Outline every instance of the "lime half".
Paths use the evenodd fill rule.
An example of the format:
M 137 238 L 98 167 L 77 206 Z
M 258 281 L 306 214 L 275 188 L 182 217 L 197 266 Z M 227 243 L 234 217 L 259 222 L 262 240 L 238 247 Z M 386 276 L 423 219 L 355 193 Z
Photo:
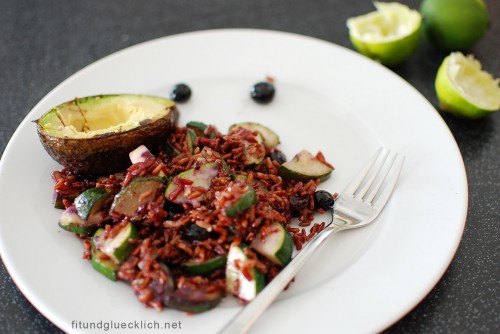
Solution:
M 499 110 L 500 108 L 500 92 L 499 79 L 494 79 L 492 75 L 482 69 L 481 63 L 471 55 L 465 56 L 460 52 L 454 52 L 445 58 L 439 69 L 436 77 L 435 86 L 441 110 L 449 112 L 458 116 L 469 118 L 479 118 Z
M 394 66 L 399 64 L 409 57 L 416 49 L 420 40 L 421 14 L 416 10 L 411 9 L 407 6 L 396 2 L 390 3 L 373 2 L 377 10 L 363 15 L 347 19 L 347 25 L 351 42 L 359 52 L 387 66 Z

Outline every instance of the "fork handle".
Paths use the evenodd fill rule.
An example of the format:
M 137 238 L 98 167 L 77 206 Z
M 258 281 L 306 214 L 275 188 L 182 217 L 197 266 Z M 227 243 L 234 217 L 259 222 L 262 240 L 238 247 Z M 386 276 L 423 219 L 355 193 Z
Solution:
M 258 318 L 284 289 L 290 282 L 300 269 L 312 255 L 318 247 L 327 237 L 333 233 L 344 229 L 343 222 L 334 221 L 321 232 L 315 235 L 281 272 L 258 294 L 256 298 L 244 307 L 236 315 L 218 334 L 226 334 L 247 333 L 251 327 Z

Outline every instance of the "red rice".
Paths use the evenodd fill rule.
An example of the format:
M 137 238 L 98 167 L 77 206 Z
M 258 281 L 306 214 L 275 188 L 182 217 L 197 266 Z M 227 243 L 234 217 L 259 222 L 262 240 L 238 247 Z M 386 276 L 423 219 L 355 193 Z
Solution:
M 176 127 L 170 135 L 168 142 L 179 153 L 176 157 L 161 149 L 157 156 L 132 165 L 123 173 L 119 172 L 99 179 L 93 179 L 74 174 L 66 168 L 53 173 L 55 193 L 62 198 L 65 206 L 69 206 L 78 194 L 91 187 L 105 188 L 111 193 L 115 194 L 137 177 L 163 174 L 179 186 L 168 198 L 171 202 L 182 192 L 184 186 L 191 185 L 192 181 L 178 177 L 177 174 L 204 163 L 224 160 L 231 170 L 230 174 L 222 168 L 208 190 L 202 187 L 191 187 L 190 199 L 202 198 L 202 205 L 195 209 L 188 204 L 184 205 L 184 213 L 170 212 L 163 194 L 137 212 L 143 219 L 137 224 L 138 232 L 137 247 L 122 265 L 118 273 L 119 279 L 128 282 L 139 300 L 147 306 L 160 310 L 164 307 L 159 286 L 166 283 L 168 274 L 164 269 L 165 262 L 171 266 L 177 287 L 192 287 L 212 290 L 225 288 L 224 271 L 215 272 L 209 279 L 198 276 L 188 278 L 175 267 L 186 260 L 203 260 L 227 254 L 231 242 L 251 243 L 260 228 L 264 228 L 273 222 L 278 222 L 284 225 L 293 238 L 296 247 L 299 251 L 306 242 L 325 227 L 325 222 L 312 224 L 315 212 L 313 196 L 320 180 L 305 182 L 284 181 L 278 174 L 279 163 L 266 157 L 261 164 L 249 169 L 244 167 L 245 150 L 264 156 L 266 152 L 263 146 L 257 143 L 255 133 L 244 129 L 239 129 L 227 135 L 223 135 L 213 126 L 208 126 L 204 133 L 213 137 L 197 137 L 195 143 L 204 148 L 197 147 L 193 154 L 186 145 L 186 128 Z M 249 186 L 254 187 L 259 201 L 236 218 L 225 217 L 222 210 L 240 197 L 239 193 Z M 250 269 L 254 267 L 265 273 L 267 282 L 272 280 L 282 269 L 265 258 L 248 253 L 251 258 L 243 272 L 249 275 Z M 183 239 L 181 229 L 192 222 L 216 236 L 199 241 L 189 242 Z M 105 238 L 111 237 L 116 234 L 120 227 L 130 221 L 132 217 L 113 216 L 113 221 L 105 225 Z M 295 194 L 307 200 L 307 206 L 294 213 L 290 204 L 290 197 Z M 245 175 L 246 179 L 241 185 L 231 180 L 231 174 Z M 84 259 L 90 259 L 90 240 L 84 240 Z M 320 151 L 315 158 L 330 166 Z M 294 215 L 299 220 L 298 225 L 291 222 Z M 251 143 L 246 148 L 243 139 Z M 233 191 L 226 191 L 230 185 Z

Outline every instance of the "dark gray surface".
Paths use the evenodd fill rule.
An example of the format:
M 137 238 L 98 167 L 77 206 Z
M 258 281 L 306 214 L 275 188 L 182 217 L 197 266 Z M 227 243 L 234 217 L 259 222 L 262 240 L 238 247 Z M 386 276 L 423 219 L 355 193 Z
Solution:
M 0 99 L 2 106 L 0 113 L 0 152 L 3 152 L 16 127 L 35 104 L 60 82 L 78 70 L 106 55 L 137 43 L 168 35 L 195 30 L 237 27 L 271 29 L 286 31 L 317 37 L 351 48 L 345 23 L 346 18 L 372 11 L 372 2 L 365 0 L 346 1 L 338 0 L 269 0 L 237 1 L 226 0 L 84 1 L 47 1 L 3 0 L 0 4 Z M 415 309 L 389 329 L 388 333 L 500 333 L 499 263 L 500 183 L 500 112 L 488 118 L 476 121 L 458 119 L 446 114 L 442 115 L 455 137 L 464 158 L 469 184 L 469 211 L 463 239 L 455 258 L 441 281 Z M 60 331 L 34 309 L 19 291 L 1 263 L 0 268 L 0 333 L 54 333 Z M 435 50 L 423 40 L 413 57 L 394 71 L 413 85 L 437 108 L 437 103 L 433 86 L 436 71 L 445 54 Z M 500 77 L 500 0 L 485 0 L 492 18 L 491 26 L 484 38 L 470 50 L 490 73 Z M 417 9 L 420 1 L 401 1 Z M 422 222 L 422 228 L 431 229 Z

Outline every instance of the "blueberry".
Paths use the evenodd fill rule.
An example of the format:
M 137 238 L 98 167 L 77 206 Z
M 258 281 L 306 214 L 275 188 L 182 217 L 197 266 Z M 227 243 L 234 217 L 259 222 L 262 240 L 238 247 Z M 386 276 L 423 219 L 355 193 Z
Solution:
M 200 227 L 194 223 L 189 223 L 183 227 L 180 231 L 182 236 L 185 240 L 192 241 L 202 241 L 207 239 L 210 237 L 210 233 L 205 229 Z
M 266 103 L 270 102 L 273 98 L 275 94 L 275 90 L 274 85 L 269 82 L 259 82 L 254 85 L 251 90 L 250 94 L 252 98 L 253 99 L 257 102 L 262 103 Z
M 175 101 L 178 102 L 186 102 L 191 96 L 191 90 L 189 86 L 183 83 L 179 83 L 175 85 L 174 86 L 170 93 L 170 98 Z
M 324 210 L 329 210 L 333 208 L 335 201 L 333 195 L 326 191 L 322 190 L 319 190 L 314 193 L 314 200 L 315 206 L 316 208 L 320 208 Z

